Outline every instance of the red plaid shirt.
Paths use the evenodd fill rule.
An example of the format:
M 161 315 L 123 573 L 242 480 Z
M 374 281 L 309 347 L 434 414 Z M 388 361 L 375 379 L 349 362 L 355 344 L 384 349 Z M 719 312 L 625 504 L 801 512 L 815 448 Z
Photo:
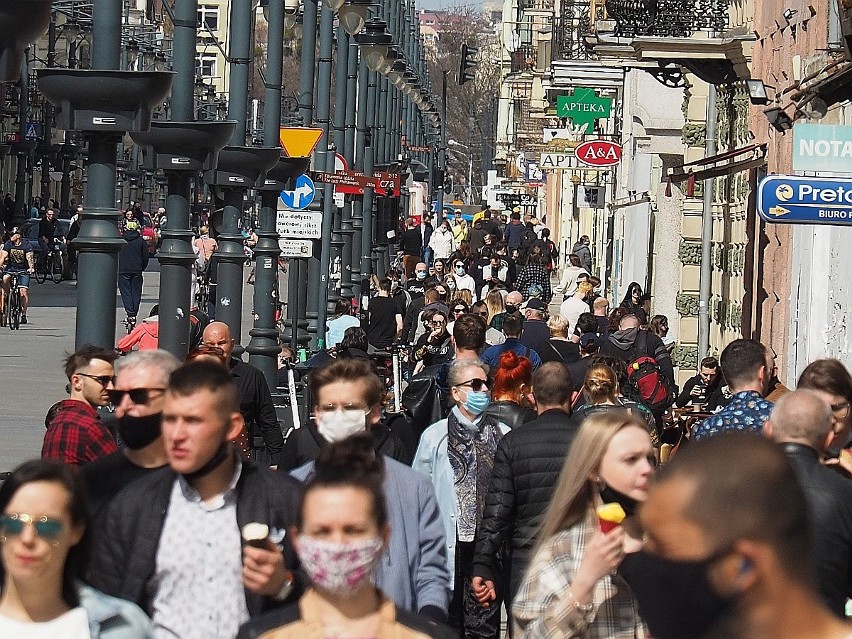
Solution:
M 117 451 L 117 445 L 112 435 L 102 422 L 98 413 L 91 405 L 84 401 L 69 399 L 62 401 L 60 410 L 54 418 L 45 434 L 41 457 L 47 459 L 55 459 L 68 464 L 83 464 L 106 456 Z

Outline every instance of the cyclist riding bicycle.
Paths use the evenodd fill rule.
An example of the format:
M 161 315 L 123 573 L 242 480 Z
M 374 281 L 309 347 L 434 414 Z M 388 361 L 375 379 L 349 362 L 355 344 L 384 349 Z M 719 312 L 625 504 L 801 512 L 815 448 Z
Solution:
M 23 238 L 19 227 L 14 227 L 11 232 L 10 239 L 5 243 L 0 251 L 0 271 L 3 275 L 2 280 L 2 296 L 0 296 L 0 312 L 2 312 L 10 287 L 11 274 L 15 273 L 18 277 L 18 287 L 21 293 L 22 307 L 21 324 L 27 324 L 28 292 L 30 277 L 35 271 L 34 264 L 34 250 L 32 244 Z

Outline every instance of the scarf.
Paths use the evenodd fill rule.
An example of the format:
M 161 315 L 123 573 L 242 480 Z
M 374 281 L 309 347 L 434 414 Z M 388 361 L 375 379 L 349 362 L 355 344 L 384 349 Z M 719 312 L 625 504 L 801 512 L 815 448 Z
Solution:
M 461 423 L 454 411 L 450 411 L 448 419 L 448 452 L 450 464 L 454 475 L 454 482 L 458 505 L 459 516 L 457 525 L 458 539 L 463 542 L 474 542 L 478 522 L 481 521 L 487 493 L 490 485 L 494 461 L 498 443 L 502 435 L 496 421 L 491 416 L 483 415 L 474 430 Z

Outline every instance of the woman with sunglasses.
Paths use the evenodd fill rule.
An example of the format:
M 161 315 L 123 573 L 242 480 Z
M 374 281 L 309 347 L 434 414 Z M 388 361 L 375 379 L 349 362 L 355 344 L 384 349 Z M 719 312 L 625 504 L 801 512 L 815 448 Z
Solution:
M 447 331 L 451 336 L 455 322 L 455 320 L 465 314 L 470 312 L 470 304 L 461 298 L 457 298 L 450 303 L 450 316 L 451 318 L 447 326 Z
M 448 566 L 453 593 L 449 611 L 449 624 L 469 636 L 474 629 L 478 637 L 498 637 L 500 621 L 499 605 L 485 607 L 477 601 L 471 588 L 476 530 L 481 521 L 498 442 L 509 429 L 506 425 L 485 414 L 491 399 L 485 365 L 478 359 L 453 360 L 448 369 L 447 381 L 453 406 L 448 417 L 429 426 L 422 434 L 412 467 L 428 476 L 434 486 L 446 532 Z
M 102 594 L 81 582 L 88 511 L 82 479 L 71 467 L 52 460 L 35 460 L 19 466 L 0 488 L 0 619 L 0 637 L 15 639 L 144 639 L 150 636 L 150 622 L 143 612 L 134 604 Z
M 540 528 L 532 560 L 512 606 L 514 637 L 521 639 L 548 637 L 632 638 L 648 636 L 628 584 L 616 571 L 627 553 L 642 549 L 642 532 L 634 515 L 639 505 L 645 501 L 654 470 L 654 453 L 643 422 L 623 411 L 591 416 L 579 430 L 572 443 Z M 619 503 L 628 516 L 620 525 L 605 533 L 600 530 L 596 510 L 603 503 Z M 492 593 L 481 593 L 484 600 Z

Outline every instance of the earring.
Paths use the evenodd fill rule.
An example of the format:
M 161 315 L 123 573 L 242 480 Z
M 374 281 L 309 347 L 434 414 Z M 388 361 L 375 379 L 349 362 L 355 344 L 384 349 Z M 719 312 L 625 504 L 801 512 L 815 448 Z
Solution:
M 1 535 L 3 536 L 0 536 L 0 543 L 4 543 L 7 541 L 7 537 L 5 535 Z

